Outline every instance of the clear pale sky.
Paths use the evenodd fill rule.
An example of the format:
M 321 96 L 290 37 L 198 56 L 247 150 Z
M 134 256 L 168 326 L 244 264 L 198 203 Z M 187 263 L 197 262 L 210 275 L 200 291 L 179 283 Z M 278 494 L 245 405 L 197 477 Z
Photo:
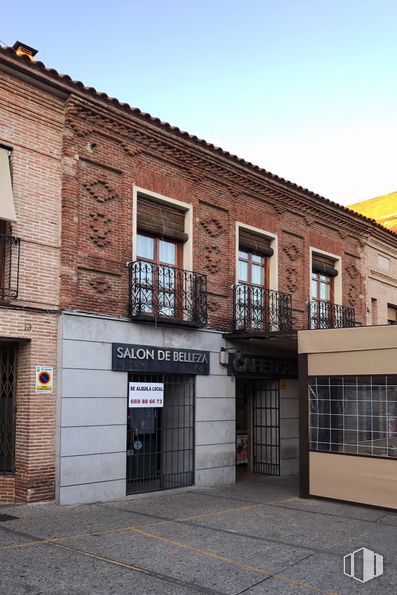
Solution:
M 0 0 L 0 40 L 11 46 L 17 39 L 39 49 L 38 56 L 46 65 L 135 106 L 311 190 L 343 204 L 348 204 L 397 190 L 397 0 L 145 0 L 35 0 Z

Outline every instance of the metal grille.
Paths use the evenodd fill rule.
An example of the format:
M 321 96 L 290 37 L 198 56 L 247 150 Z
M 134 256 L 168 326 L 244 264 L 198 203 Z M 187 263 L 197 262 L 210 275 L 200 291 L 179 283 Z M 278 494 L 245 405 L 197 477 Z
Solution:
M 139 260 L 129 264 L 130 286 L 130 300 L 129 309 L 131 318 L 141 320 L 155 319 L 160 322 L 175 323 L 196 327 L 204 327 L 207 323 L 207 279 L 205 275 L 169 266 Z
M 331 377 L 314 377 L 310 379 L 309 391 L 310 403 L 310 450 L 320 451 L 380 457 L 390 457 L 397 458 L 397 376 L 335 376 Z
M 0 345 L 0 472 L 14 472 L 15 431 L 15 404 L 16 366 L 16 346 L 11 344 L 6 345 Z
M 292 295 L 243 283 L 234 287 L 234 311 L 235 315 L 234 326 L 235 330 L 270 332 L 290 332 L 292 329 Z
M 13 236 L 0 233 L 0 298 L 17 298 L 19 289 L 20 250 L 20 238 Z
M 323 329 L 340 328 L 355 327 L 355 309 L 352 307 L 334 304 L 324 300 L 314 300 L 309 302 L 308 307 L 308 329 Z
M 270 475 L 280 475 L 280 405 L 279 384 L 278 380 L 272 381 L 267 381 L 255 380 L 253 388 L 253 471 L 259 473 Z
M 190 376 L 153 374 L 155 375 L 135 374 L 130 376 L 129 380 L 133 382 L 164 382 L 164 408 L 128 408 L 127 445 L 127 494 L 190 486 L 194 481 L 194 377 Z

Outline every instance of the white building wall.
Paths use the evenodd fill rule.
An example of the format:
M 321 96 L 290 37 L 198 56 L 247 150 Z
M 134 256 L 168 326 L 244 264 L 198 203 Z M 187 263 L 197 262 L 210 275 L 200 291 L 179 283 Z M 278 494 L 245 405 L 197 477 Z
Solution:
M 150 345 L 168 348 L 207 350 L 211 353 L 211 376 L 196 376 L 195 471 L 195 484 L 200 485 L 214 485 L 233 482 L 235 478 L 235 382 L 219 364 L 219 352 L 223 342 L 221 333 L 207 330 L 180 329 L 169 327 L 157 327 L 106 318 L 65 313 L 61 318 L 60 380 L 61 394 L 58 405 L 57 499 L 62 504 L 72 504 L 99 501 L 124 497 L 126 492 L 127 393 L 128 373 L 112 371 L 111 343 L 124 343 Z

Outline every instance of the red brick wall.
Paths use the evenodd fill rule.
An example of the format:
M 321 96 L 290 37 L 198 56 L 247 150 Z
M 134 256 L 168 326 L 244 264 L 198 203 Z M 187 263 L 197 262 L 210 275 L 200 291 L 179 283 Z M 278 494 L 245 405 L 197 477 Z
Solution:
M 35 395 L 35 365 L 57 366 L 57 333 L 58 315 L 47 311 L 56 311 L 59 307 L 59 271 L 62 159 L 62 141 L 64 117 L 64 105 L 62 100 L 47 92 L 0 71 L 0 143 L 12 147 L 12 179 L 17 219 L 10 232 L 21 238 L 19 292 L 18 299 L 4 301 L 0 305 L 0 341 L 11 339 L 18 342 L 16 408 L 15 475 L 0 475 L 0 501 L 35 501 L 55 498 L 55 480 L 56 395 Z
M 93 107 L 83 101 L 71 98 L 69 102 L 64 147 L 66 163 L 63 185 L 62 306 L 86 311 L 125 316 L 128 298 L 127 263 L 132 255 L 132 190 L 134 185 L 193 205 L 194 270 L 208 274 L 209 323 L 212 327 L 230 331 L 233 317 L 232 304 L 232 287 L 235 282 L 235 221 L 279 235 L 279 290 L 292 293 L 296 320 L 305 318 L 305 305 L 310 293 L 309 262 L 310 246 L 342 257 L 343 275 L 343 303 L 356 306 L 358 320 L 362 319 L 365 298 L 362 294 L 361 275 L 351 278 L 344 270 L 355 265 L 361 270 L 360 258 L 361 248 L 357 239 L 361 224 L 350 222 L 338 211 L 279 184 L 264 181 L 246 170 L 231 166 L 198 152 L 190 143 L 182 143 L 142 124 Z

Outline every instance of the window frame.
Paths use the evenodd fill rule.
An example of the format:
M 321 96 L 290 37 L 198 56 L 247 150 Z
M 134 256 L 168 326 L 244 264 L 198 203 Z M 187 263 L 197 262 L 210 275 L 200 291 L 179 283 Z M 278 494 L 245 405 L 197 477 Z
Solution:
M 144 291 L 151 293 L 151 298 L 152 310 L 144 313 L 149 317 L 153 316 L 168 319 L 180 319 L 183 314 L 183 306 L 179 298 L 182 288 L 177 269 L 181 269 L 180 265 L 183 257 L 183 242 L 167 238 L 154 234 L 138 232 L 136 236 L 136 244 L 137 260 L 153 265 L 153 277 L 151 283 L 147 284 L 142 283 L 137 285 Z M 164 262 L 160 260 L 160 243 L 163 241 L 175 245 L 175 264 Z M 153 259 L 138 255 L 138 236 L 149 238 L 153 240 Z M 171 288 L 161 287 L 161 272 L 165 269 L 174 270 L 175 287 Z M 176 305 L 172 306 L 161 306 L 161 296 L 166 296 L 171 304 L 172 296 Z M 161 312 L 162 308 L 167 308 L 172 309 L 172 314 L 167 314 Z
M 308 377 L 308 444 L 309 452 L 320 452 L 334 455 L 367 457 L 385 460 L 397 460 L 397 376 L 392 374 L 379 375 L 374 374 L 366 376 L 359 375 L 321 376 Z M 332 398 L 332 391 L 336 394 L 339 398 Z M 315 391 L 312 386 L 316 386 L 315 398 L 312 398 Z M 357 438 L 351 442 L 352 436 Z M 382 450 L 388 454 L 380 454 Z M 353 392 L 349 397 L 349 390 Z M 383 414 L 378 413 L 383 409 Z M 368 438 L 363 438 L 366 433 Z
M 310 284 L 309 289 L 309 301 L 315 300 L 312 297 L 312 289 L 313 261 L 315 261 L 316 257 L 334 261 L 333 262 L 334 270 L 338 273 L 335 276 L 329 275 L 332 279 L 332 287 L 331 300 L 330 304 L 343 304 L 343 266 L 342 268 L 343 261 L 341 256 L 337 254 L 325 251 L 315 246 L 309 246 L 309 266 L 308 268 Z
M 334 288 L 334 277 L 323 273 L 317 273 L 312 270 L 311 275 L 311 300 L 324 301 L 333 304 L 335 303 Z M 329 295 L 329 299 L 321 298 L 321 283 L 322 285 L 321 277 L 328 279 Z M 318 297 L 314 297 L 312 292 L 313 286 L 314 276 L 316 276 L 316 286 Z
M 247 250 L 243 249 L 239 245 L 238 258 L 238 263 L 243 262 L 248 265 L 247 270 L 248 268 L 247 280 L 242 280 L 240 277 L 240 268 L 238 265 L 238 272 L 237 276 L 238 284 L 246 284 L 253 287 L 257 287 L 267 289 L 269 288 L 269 277 L 270 257 L 265 255 L 257 254 L 252 251 Z M 254 266 L 261 267 L 263 270 L 263 283 L 261 284 L 256 283 L 252 282 L 252 267 Z M 253 262 L 252 258 L 254 255 L 263 259 L 263 263 L 257 263 Z M 248 255 L 248 258 L 246 259 L 240 256 L 241 251 L 242 252 Z
M 241 232 L 251 233 L 254 235 L 261 236 L 269 240 L 271 248 L 273 251 L 273 255 L 268 257 L 269 266 L 268 271 L 268 289 L 278 291 L 279 279 L 279 274 L 278 265 L 279 257 L 278 253 L 279 249 L 279 240 L 278 235 L 266 229 L 255 227 L 243 222 L 239 220 L 235 220 L 234 253 L 234 275 L 235 285 L 239 285 L 239 256 Z
M 268 322 L 268 313 L 266 307 L 268 300 L 265 293 L 269 288 L 270 264 L 270 256 L 258 253 L 261 251 L 255 251 L 242 248 L 239 244 L 238 249 L 238 259 L 237 284 L 246 286 L 246 290 L 239 294 L 239 300 L 236 307 L 244 311 L 244 318 L 248 324 L 248 327 L 253 330 L 260 330 L 266 326 Z M 259 284 L 252 282 L 252 268 L 256 266 L 261 268 L 264 282 Z M 240 279 L 240 262 L 247 264 L 247 280 Z M 262 259 L 262 263 L 256 263 L 252 261 L 255 256 Z M 241 257 L 241 253 L 247 254 L 247 258 Z
M 136 256 L 137 260 L 141 260 L 155 264 L 164 266 L 168 266 L 176 268 L 182 268 L 183 258 L 183 243 L 179 241 L 148 233 L 149 232 L 142 233 L 138 231 L 136 235 Z M 160 242 L 163 241 L 176 245 L 176 264 L 160 261 Z M 154 255 L 153 259 L 152 259 L 138 255 L 138 236 L 146 237 L 154 240 Z

